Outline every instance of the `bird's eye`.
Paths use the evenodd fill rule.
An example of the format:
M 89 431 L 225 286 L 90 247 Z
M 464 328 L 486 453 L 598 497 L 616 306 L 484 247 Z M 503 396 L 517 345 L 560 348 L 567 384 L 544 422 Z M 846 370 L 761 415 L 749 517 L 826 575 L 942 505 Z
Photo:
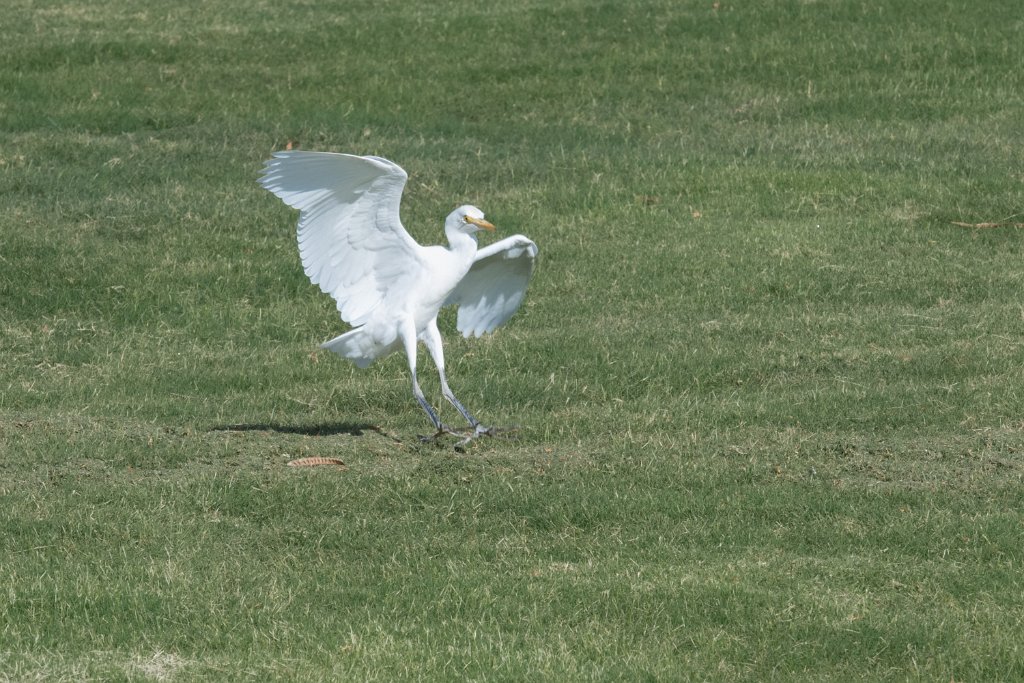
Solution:
M 463 218 L 465 223 L 470 223 L 471 221 L 470 217 L 468 215 L 464 215 Z

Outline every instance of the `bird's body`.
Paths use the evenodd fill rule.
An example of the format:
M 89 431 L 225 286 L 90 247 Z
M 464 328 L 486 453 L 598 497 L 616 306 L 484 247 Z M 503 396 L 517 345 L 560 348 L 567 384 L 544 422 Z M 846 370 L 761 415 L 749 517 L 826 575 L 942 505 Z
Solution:
M 399 220 L 399 204 L 407 176 L 400 167 L 382 158 L 315 152 L 280 152 L 267 162 L 261 184 L 299 212 L 298 247 L 307 276 L 335 299 L 340 315 L 353 329 L 321 345 L 363 367 L 401 348 L 409 359 L 414 394 L 439 432 L 448 430 L 425 399 L 416 379 L 416 343 L 422 340 L 438 368 L 443 394 L 469 422 L 475 433 L 487 433 L 453 395 L 446 381 L 437 315 L 445 304 L 459 304 L 457 327 L 465 336 L 479 336 L 503 324 L 520 305 L 533 269 L 538 247 L 529 239 L 518 234 L 478 250 L 476 231 L 494 229 L 480 210 L 468 205 L 455 209 L 444 222 L 449 245 L 422 247 L 409 236 Z
M 466 245 L 450 251 L 442 247 L 426 247 L 423 253 L 425 265 L 417 276 L 409 280 L 404 300 L 394 297 L 394 306 L 382 306 L 376 309 L 361 326 L 325 343 L 323 347 L 336 352 L 363 368 L 401 347 L 401 329 L 403 324 L 410 324 L 419 339 L 425 333 L 429 324 L 434 321 L 447 298 L 468 271 L 476 251 L 474 238 L 463 238 L 473 241 L 472 250 Z

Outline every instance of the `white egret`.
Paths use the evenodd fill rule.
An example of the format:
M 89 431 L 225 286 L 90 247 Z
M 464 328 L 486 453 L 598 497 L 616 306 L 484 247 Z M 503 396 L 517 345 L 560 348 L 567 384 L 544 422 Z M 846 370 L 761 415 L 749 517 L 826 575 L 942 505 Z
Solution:
M 379 157 L 303 151 L 276 152 L 264 168 L 261 185 L 300 212 L 297 230 L 301 261 L 311 281 L 336 300 L 340 317 L 354 328 L 320 345 L 363 368 L 401 348 L 406 353 L 416 400 L 429 417 L 438 434 L 455 432 L 443 423 L 422 392 L 416 376 L 417 342 L 422 340 L 438 370 L 442 394 L 469 423 L 471 431 L 462 444 L 482 435 L 493 435 L 496 430 L 483 426 L 452 393 L 445 375 L 442 341 L 437 325 L 438 312 L 446 304 L 458 304 L 457 328 L 466 337 L 487 334 L 507 321 L 522 303 L 538 250 L 534 242 L 522 235 L 514 235 L 478 250 L 476 232 L 495 229 L 476 206 L 458 206 L 444 221 L 449 246 L 420 246 L 403 228 L 398 211 L 407 175 L 397 164 Z

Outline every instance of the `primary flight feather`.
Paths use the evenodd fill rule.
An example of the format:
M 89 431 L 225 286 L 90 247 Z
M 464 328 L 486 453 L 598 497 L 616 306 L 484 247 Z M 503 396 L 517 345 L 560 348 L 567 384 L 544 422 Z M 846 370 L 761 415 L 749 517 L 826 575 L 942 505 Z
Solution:
M 469 422 L 472 432 L 467 439 L 490 433 L 456 398 L 447 384 L 437 314 L 446 304 L 458 304 L 457 328 L 466 337 L 486 334 L 506 322 L 520 306 L 534 267 L 538 247 L 524 235 L 514 235 L 478 250 L 476 232 L 495 229 L 475 206 L 459 206 L 444 220 L 448 246 L 421 247 L 403 228 L 398 212 L 407 175 L 401 167 L 381 157 L 305 151 L 276 152 L 266 164 L 259 184 L 300 212 L 297 233 L 302 264 L 311 281 L 335 299 L 341 318 L 355 328 L 321 345 L 363 367 L 401 348 L 407 355 L 414 394 L 438 433 L 451 432 L 425 398 L 416 378 L 416 342 L 423 341 L 439 372 L 442 394 Z

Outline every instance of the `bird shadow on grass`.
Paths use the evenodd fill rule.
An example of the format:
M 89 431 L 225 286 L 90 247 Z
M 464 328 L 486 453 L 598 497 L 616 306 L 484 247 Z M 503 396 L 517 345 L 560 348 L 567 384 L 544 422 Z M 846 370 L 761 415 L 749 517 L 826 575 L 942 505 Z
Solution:
M 310 436 L 335 436 L 340 435 L 363 436 L 367 431 L 377 433 L 390 439 L 397 440 L 394 436 L 388 433 L 378 426 L 370 423 L 352 422 L 335 422 L 306 425 L 283 424 L 271 422 L 230 424 L 211 427 L 210 431 L 244 432 L 257 431 L 272 432 Z

